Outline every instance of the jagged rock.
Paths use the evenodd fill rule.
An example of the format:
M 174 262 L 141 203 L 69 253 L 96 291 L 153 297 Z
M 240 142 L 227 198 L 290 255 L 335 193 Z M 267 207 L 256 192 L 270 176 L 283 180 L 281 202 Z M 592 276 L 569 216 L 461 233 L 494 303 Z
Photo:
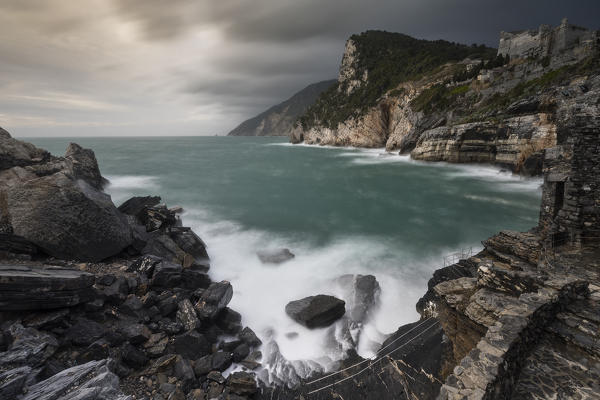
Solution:
M 261 262 L 267 264 L 280 264 L 284 262 L 294 258 L 295 256 L 290 250 L 286 248 L 271 250 L 263 250 L 256 253 Z
M 21 394 L 26 381 L 32 370 L 29 366 L 18 367 L 0 374 L 0 398 L 5 399 L 16 399 Z
M 138 258 L 127 268 L 127 272 L 135 272 L 150 278 L 153 276 L 154 271 L 155 267 L 163 260 L 161 258 L 153 255 L 146 255 Z
M 0 128 L 0 170 L 3 170 L 17 166 L 22 167 L 29 165 L 42 163 L 50 160 L 51 156 L 50 153 L 42 149 L 36 147 L 32 144 L 14 139 L 10 135 L 6 130 Z
M 151 286 L 155 287 L 164 288 L 169 288 L 178 286 L 181 282 L 182 266 L 178 264 L 166 261 L 163 261 L 155 266 L 151 281 Z
M 242 343 L 233 350 L 233 354 L 232 355 L 233 361 L 237 363 L 243 360 L 248 356 L 250 352 L 250 348 L 249 347 L 246 343 Z
M 189 331 L 187 332 L 175 337 L 173 344 L 173 352 L 182 356 L 188 359 L 194 359 L 210 353 L 210 344 L 203 335 L 195 331 Z
M 60 310 L 45 312 L 41 312 L 30 314 L 22 319 L 23 326 L 38 329 L 46 329 L 56 324 L 61 322 L 69 313 L 69 309 L 60 309 Z
M 122 347 L 121 352 L 121 356 L 124 363 L 133 368 L 140 368 L 144 366 L 148 363 L 148 359 L 143 351 L 135 347 L 128 343 Z
M 185 299 L 178 303 L 177 320 L 183 325 L 186 330 L 192 330 L 200 327 L 200 322 L 197 317 L 196 312 L 192 304 L 189 299 Z
M 212 283 L 202 294 L 199 300 L 195 305 L 198 316 L 202 319 L 210 319 L 215 317 L 219 312 L 225 308 L 232 298 L 233 294 L 233 289 L 230 283 L 226 281 L 216 283 Z
M 253 373 L 241 372 L 234 372 L 228 377 L 227 384 L 231 391 L 237 394 L 242 395 L 252 395 L 257 392 L 258 388 L 257 387 L 255 376 Z
M 330 325 L 345 314 L 345 302 L 332 296 L 324 295 L 317 295 L 308 297 L 288 303 L 285 308 L 286 313 L 297 322 L 309 328 L 325 327 Z
M 108 367 L 110 360 L 102 360 L 100 361 L 93 361 L 67 369 L 45 380 L 27 388 L 27 393 L 21 400 L 129 400 L 131 396 L 125 396 L 120 390 L 118 377 L 111 372 Z
M 0 366 L 1 368 L 26 366 L 35 367 L 42 365 L 47 359 L 53 355 L 58 346 L 56 338 L 50 334 L 38 331 L 32 328 L 24 328 L 21 324 L 15 323 L 8 328 L 8 334 L 12 342 L 8 347 L 7 351 L 0 353 Z
M 141 223 L 144 213 L 147 208 L 155 206 L 159 204 L 161 199 L 159 196 L 136 196 L 127 200 L 122 204 L 118 208 L 120 212 L 136 217 Z
M 143 343 L 150 339 L 151 333 L 149 329 L 145 325 L 141 324 L 127 324 L 120 329 L 126 340 L 128 340 L 131 344 L 135 345 Z
M 209 257 L 207 252 L 205 243 L 189 228 L 181 227 L 174 227 L 169 230 L 169 236 L 183 251 L 192 256 L 196 265 L 200 267 L 206 272 L 209 266 Z
M 141 254 L 146 255 L 153 255 L 169 262 L 177 263 L 183 265 L 187 253 L 186 253 L 166 234 L 159 231 L 151 233 L 146 244 L 141 251 Z
M 241 314 L 227 307 L 220 311 L 215 318 L 215 322 L 219 328 L 220 328 L 226 333 L 231 334 L 235 334 L 241 331 L 242 328 L 241 323 Z
M 93 151 L 89 149 L 85 149 L 75 143 L 70 143 L 66 149 L 65 158 L 71 173 L 76 179 L 83 179 L 96 189 L 101 190 L 109 182 L 101 176 L 95 155 Z
M 199 269 L 195 266 L 191 266 L 182 270 L 182 286 L 187 289 L 194 290 L 200 288 L 205 289 L 209 287 L 212 282 L 209 276 L 203 271 L 206 269 Z
M 77 358 L 78 363 L 83 363 L 88 362 L 94 360 L 101 360 L 109 357 L 110 343 L 103 339 L 101 339 L 96 341 L 89 345 L 86 349 L 81 352 Z
M 260 340 L 252 329 L 248 327 L 246 327 L 242 329 L 242 331 L 237 335 L 240 339 L 251 347 L 255 347 L 261 345 L 262 341 Z
M 143 307 L 143 304 L 140 298 L 134 295 L 130 295 L 125 301 L 119 308 L 121 312 L 127 315 L 134 316 L 140 316 L 140 311 Z
M 174 376 L 181 382 L 182 382 L 185 387 L 189 388 L 196 378 L 194 371 L 191 365 L 190 361 L 178 355 L 173 368 Z
M 66 339 L 79 346 L 87 346 L 104 336 L 106 332 L 106 328 L 102 325 L 94 321 L 84 318 L 80 318 L 66 333 Z
M 32 310 L 58 308 L 73 306 L 89 300 L 93 294 L 91 288 L 94 283 L 94 275 L 80 271 L 48 266 L 42 267 L 18 265 L 0 265 L 0 310 Z

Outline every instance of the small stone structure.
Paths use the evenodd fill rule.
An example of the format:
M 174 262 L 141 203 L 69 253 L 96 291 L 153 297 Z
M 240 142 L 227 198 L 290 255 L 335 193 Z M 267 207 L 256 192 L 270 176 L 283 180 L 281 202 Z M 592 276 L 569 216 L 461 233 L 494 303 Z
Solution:
M 499 45 L 498 54 L 504 56 L 508 55 L 511 59 L 520 58 L 542 58 L 547 57 L 554 58 L 561 57 L 565 52 L 577 59 L 581 59 L 588 55 L 598 47 L 598 41 L 600 37 L 599 32 L 590 30 L 570 24 L 565 17 L 559 26 L 553 28 L 548 25 L 542 25 L 536 30 L 529 30 L 513 32 L 501 32 Z

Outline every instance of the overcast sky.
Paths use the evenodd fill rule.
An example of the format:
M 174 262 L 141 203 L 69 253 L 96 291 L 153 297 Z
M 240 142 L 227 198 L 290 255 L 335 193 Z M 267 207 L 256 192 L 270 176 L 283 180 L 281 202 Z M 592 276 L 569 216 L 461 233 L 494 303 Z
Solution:
M 17 136 L 200 135 L 225 134 L 240 122 L 287 98 L 310 83 L 336 77 L 346 37 L 370 29 L 382 29 L 404 33 L 421 38 L 485 44 L 496 47 L 499 31 L 534 28 L 543 23 L 557 25 L 564 16 L 574 23 L 598 30 L 600 18 L 600 0 L 517 0 L 176 0 L 0 0 L 0 125 Z

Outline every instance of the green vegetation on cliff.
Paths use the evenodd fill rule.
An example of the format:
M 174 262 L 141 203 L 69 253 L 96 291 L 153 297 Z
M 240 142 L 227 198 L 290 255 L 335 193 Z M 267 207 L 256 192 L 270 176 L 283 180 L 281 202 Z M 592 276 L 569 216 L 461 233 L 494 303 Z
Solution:
M 336 84 L 322 94 L 299 120 L 305 130 L 317 124 L 334 128 L 341 122 L 353 116 L 358 117 L 375 104 L 383 94 L 404 82 L 416 79 L 435 70 L 448 62 L 463 60 L 468 57 L 476 59 L 494 59 L 497 50 L 480 45 L 468 46 L 441 40 L 433 41 L 416 39 L 403 34 L 380 31 L 368 31 L 358 35 L 353 35 L 350 39 L 355 43 L 357 56 L 354 79 L 360 80 L 366 71 L 367 80 L 346 95 L 346 82 Z

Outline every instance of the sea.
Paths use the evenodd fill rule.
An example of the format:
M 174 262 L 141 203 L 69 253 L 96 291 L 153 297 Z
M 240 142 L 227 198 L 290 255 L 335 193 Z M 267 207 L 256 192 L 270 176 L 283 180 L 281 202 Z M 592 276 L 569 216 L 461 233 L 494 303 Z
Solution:
M 111 183 L 106 189 L 117 206 L 132 196 L 159 195 L 168 206 L 184 207 L 183 224 L 191 227 L 205 241 L 211 261 L 210 275 L 213 280 L 229 280 L 235 289 L 230 306 L 242 314 L 243 324 L 251 327 L 264 341 L 273 340 L 286 360 L 338 360 L 344 356 L 343 346 L 332 345 L 328 328 L 310 330 L 299 325 L 286 315 L 285 306 L 290 301 L 317 294 L 344 296 L 335 283 L 338 277 L 345 274 L 374 275 L 381 288 L 378 305 L 363 326 L 357 350 L 364 357 L 372 356 L 384 339 L 401 325 L 418 320 L 415 303 L 427 291 L 427 282 L 435 270 L 444 266 L 454 253 L 474 253 L 482 249 L 481 241 L 502 230 L 527 230 L 537 224 L 541 194 L 541 180 L 519 177 L 492 166 L 421 162 L 381 149 L 342 148 L 288 144 L 286 138 L 242 137 L 107 137 L 103 138 L 26 138 L 31 142 L 57 155 L 63 155 L 69 141 L 94 150 L 102 173 Z M 280 265 L 261 264 L 256 252 L 287 247 L 296 257 Z

